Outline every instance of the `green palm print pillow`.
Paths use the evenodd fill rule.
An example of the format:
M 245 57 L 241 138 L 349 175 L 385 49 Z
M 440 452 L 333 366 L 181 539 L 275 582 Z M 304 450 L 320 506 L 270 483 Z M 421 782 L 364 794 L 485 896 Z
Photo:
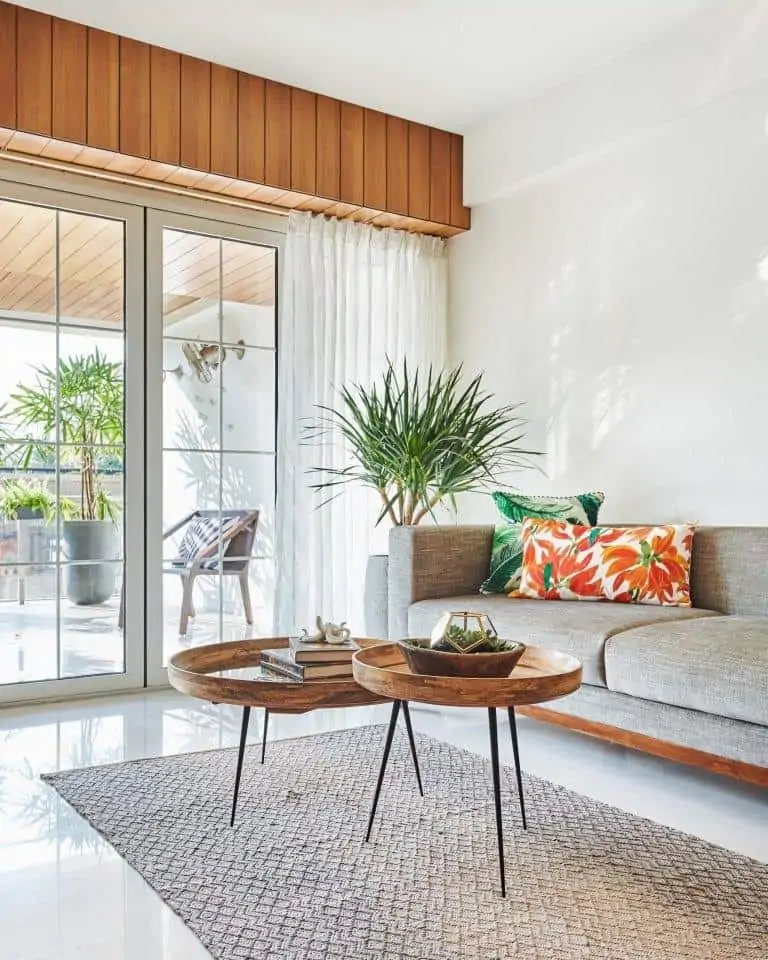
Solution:
M 492 494 L 493 500 L 506 523 L 496 527 L 493 541 L 490 574 L 479 589 L 482 594 L 508 594 L 519 585 L 522 560 L 522 548 L 521 537 L 522 523 L 526 518 L 557 519 L 579 524 L 592 526 L 597 523 L 599 510 L 604 500 L 604 494 L 598 491 L 567 497 L 535 497 L 497 491 Z

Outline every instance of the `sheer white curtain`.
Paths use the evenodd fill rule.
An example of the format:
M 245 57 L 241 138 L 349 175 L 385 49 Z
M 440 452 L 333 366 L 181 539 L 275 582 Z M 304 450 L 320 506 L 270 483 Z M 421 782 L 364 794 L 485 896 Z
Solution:
M 302 441 L 303 423 L 317 415 L 316 404 L 336 405 L 338 387 L 349 382 L 368 384 L 383 371 L 388 357 L 398 364 L 405 357 L 411 364 L 445 363 L 447 326 L 447 249 L 444 240 L 300 213 L 290 214 L 284 265 L 278 351 L 278 458 L 276 554 L 277 564 L 276 629 L 283 634 L 311 624 L 316 613 L 335 620 L 346 619 L 354 630 L 363 631 L 363 583 L 368 553 L 386 551 L 386 527 L 374 533 L 377 510 L 374 496 L 362 490 L 347 490 L 331 503 L 318 507 L 322 499 L 310 489 L 312 467 L 348 464 L 348 452 L 340 445 L 308 445 Z

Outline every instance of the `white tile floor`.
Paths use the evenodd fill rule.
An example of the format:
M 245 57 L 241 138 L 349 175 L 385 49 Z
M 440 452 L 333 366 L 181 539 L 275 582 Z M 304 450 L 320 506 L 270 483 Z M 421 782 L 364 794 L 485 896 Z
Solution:
M 154 893 L 79 817 L 37 778 L 40 772 L 236 744 L 240 717 L 232 708 L 207 706 L 166 691 L 0 711 L 0 960 L 205 960 L 210 956 Z M 768 862 L 768 793 L 523 719 L 519 722 L 522 760 L 525 769 L 596 798 Z M 481 753 L 487 753 L 486 712 L 412 708 L 416 728 Z M 270 740 L 386 720 L 389 706 L 270 718 Z M 504 763 L 513 761 L 505 730 L 500 737 Z M 260 717 L 251 722 L 251 740 L 260 738 Z
M 122 633 L 118 628 L 119 597 L 105 603 L 79 607 L 63 600 L 60 612 L 61 644 L 56 643 L 56 599 L 30 599 L 23 605 L 7 600 L 0 602 L 0 683 L 7 684 L 68 677 L 121 672 L 124 666 Z

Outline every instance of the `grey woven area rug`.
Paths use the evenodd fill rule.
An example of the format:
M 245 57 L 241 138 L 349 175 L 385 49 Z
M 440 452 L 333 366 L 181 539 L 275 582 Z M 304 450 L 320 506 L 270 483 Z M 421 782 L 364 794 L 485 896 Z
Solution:
M 60 773 L 46 778 L 141 874 L 219 960 L 505 960 L 518 957 L 527 960 L 763 960 L 768 956 L 768 867 L 532 777 L 525 777 L 529 830 L 521 831 L 513 770 L 507 769 L 504 785 L 508 898 L 499 897 L 495 831 L 489 764 L 480 757 L 425 736 L 417 737 L 426 797 L 419 797 L 405 735 L 396 737 L 371 844 L 362 841 L 384 739 L 384 728 L 377 726 L 269 744 L 265 767 L 260 766 L 255 746 L 247 754 L 236 827 L 228 826 L 236 753 L 230 750 L 191 754 Z

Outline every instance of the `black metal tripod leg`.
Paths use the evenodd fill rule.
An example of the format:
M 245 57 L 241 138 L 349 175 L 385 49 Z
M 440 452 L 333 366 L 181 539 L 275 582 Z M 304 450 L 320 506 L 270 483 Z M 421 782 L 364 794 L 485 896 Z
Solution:
M 415 743 L 408 702 L 406 701 L 401 701 L 401 704 L 403 712 L 413 760 L 416 774 L 419 791 L 423 798 L 424 795 Z
M 488 708 L 492 772 L 496 821 L 500 876 L 502 897 L 506 897 L 505 871 L 503 838 L 503 831 L 500 789 L 500 777 L 496 712 L 495 707 Z
M 236 773 L 232 808 L 230 826 L 234 826 L 241 777 L 244 754 L 248 730 L 250 714 L 250 707 L 246 705 L 243 709 L 243 715 Z
M 366 834 L 365 841 L 369 841 L 371 831 L 374 820 L 381 789 L 386 769 L 401 703 L 398 699 L 393 702 L 392 711 L 381 765 Z
M 261 759 L 261 764 L 264 764 L 265 757 L 265 753 L 267 737 L 267 732 L 269 716 L 269 710 L 265 709 L 264 721 L 263 730 L 262 740 Z
M 523 787 L 520 762 L 515 711 L 513 706 L 509 706 L 508 709 L 509 722 L 511 734 L 516 774 L 523 829 L 527 829 Z

